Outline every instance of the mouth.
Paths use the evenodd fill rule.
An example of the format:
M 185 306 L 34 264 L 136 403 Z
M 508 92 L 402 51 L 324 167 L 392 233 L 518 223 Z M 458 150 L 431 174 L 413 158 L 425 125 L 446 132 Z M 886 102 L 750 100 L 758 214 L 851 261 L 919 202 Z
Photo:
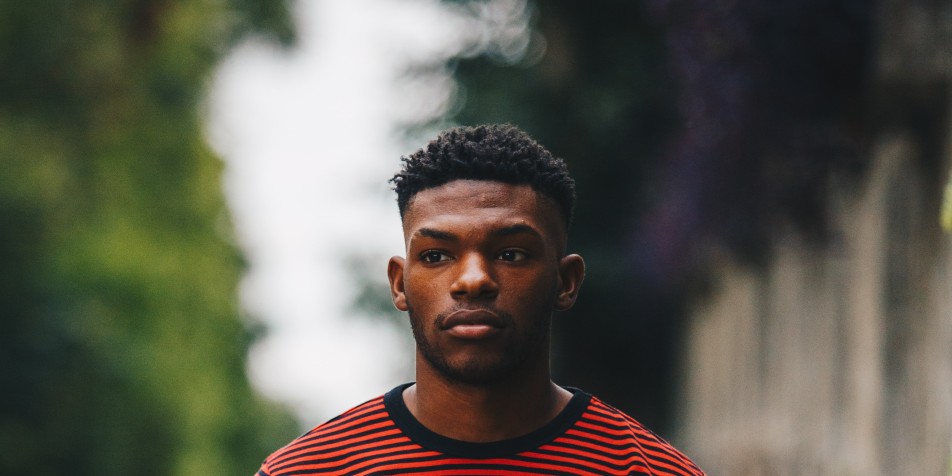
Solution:
M 504 321 L 496 314 L 488 310 L 474 309 L 462 309 L 449 314 L 441 323 L 440 328 L 452 336 L 460 339 L 473 340 L 489 338 L 500 332 L 504 327 Z

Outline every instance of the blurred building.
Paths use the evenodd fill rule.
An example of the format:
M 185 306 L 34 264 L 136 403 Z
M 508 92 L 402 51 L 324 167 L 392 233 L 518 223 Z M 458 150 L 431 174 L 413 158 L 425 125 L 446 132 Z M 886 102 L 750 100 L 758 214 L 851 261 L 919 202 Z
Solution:
M 779 225 L 764 267 L 747 266 L 714 248 L 713 287 L 694 305 L 688 325 L 680 435 L 683 446 L 710 474 L 768 475 L 949 475 L 952 461 L 952 236 L 939 229 L 941 193 L 952 164 L 952 3 L 936 0 L 912 1 L 886 0 L 879 2 L 874 20 L 875 55 L 871 102 L 873 133 L 867 167 L 858 177 L 832 177 L 825 206 L 829 222 L 829 239 L 817 243 Z

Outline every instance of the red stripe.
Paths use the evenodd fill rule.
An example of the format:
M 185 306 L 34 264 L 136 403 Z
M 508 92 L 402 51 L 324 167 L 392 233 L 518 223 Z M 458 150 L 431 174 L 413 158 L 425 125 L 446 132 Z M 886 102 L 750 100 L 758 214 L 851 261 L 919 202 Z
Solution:
M 597 469 L 597 474 L 613 475 L 616 474 L 627 474 L 629 471 L 615 469 L 605 465 L 584 459 L 574 458 L 544 453 L 532 452 L 526 452 L 521 455 L 576 464 L 576 465 L 589 467 Z M 608 460 L 592 454 L 568 448 L 560 448 L 559 453 L 569 453 L 583 456 L 587 456 L 593 459 L 599 459 L 602 463 L 615 465 L 630 464 L 634 458 L 630 457 L 623 461 L 615 460 Z
M 310 447 L 320 444 L 321 448 L 325 449 L 342 448 L 346 449 L 359 442 L 383 436 L 394 435 L 403 433 L 389 421 L 385 421 L 380 423 L 354 429 L 335 436 L 333 440 L 329 440 L 322 443 L 319 439 L 295 445 L 284 451 L 281 460 L 282 464 L 290 458 L 314 450 Z M 363 436 L 359 438 L 347 439 L 346 436 L 377 428 L 387 428 L 387 430 Z M 278 460 L 273 460 L 272 463 L 276 464 Z
M 690 476 L 693 471 L 693 468 L 676 467 L 655 458 L 649 458 L 655 466 L 661 466 L 670 469 L 678 471 L 679 472 L 675 474 L 679 474 L 685 476 Z M 655 451 L 649 451 L 642 445 L 643 441 L 639 439 L 636 439 L 636 443 L 642 450 L 642 452 L 647 458 L 649 453 L 656 455 L 663 454 Z M 666 455 L 670 453 L 668 453 L 662 453 Z
M 385 409 L 383 403 L 382 398 L 378 398 L 348 411 L 341 415 L 337 418 L 318 427 L 316 430 L 324 431 L 328 431 L 338 427 L 345 426 L 361 416 L 373 413 L 377 413 L 386 416 Z
M 560 443 L 571 444 L 575 446 L 581 446 L 592 449 L 598 453 L 606 453 L 630 460 L 629 456 L 633 454 L 631 448 L 622 448 L 618 449 L 605 446 L 600 446 L 587 441 L 571 438 L 559 438 L 552 443 Z M 589 453 L 576 449 L 559 445 L 551 444 L 541 447 L 540 449 L 563 452 L 571 452 L 594 457 L 600 457 L 597 454 Z M 624 442 L 619 443 L 624 444 Z
M 331 468 L 344 465 L 355 460 L 371 456 L 380 456 L 380 458 L 373 459 L 362 463 L 358 465 L 349 466 L 345 466 L 349 471 L 353 471 L 361 467 L 369 465 L 381 460 L 381 459 L 390 460 L 390 454 L 407 455 L 414 457 L 418 457 L 422 455 L 436 455 L 437 453 L 427 451 L 407 440 L 405 446 L 377 450 L 373 451 L 355 452 L 346 458 L 322 463 L 300 464 L 294 467 L 295 470 L 310 470 Z M 401 453 L 401 452 L 411 450 L 415 453 Z
M 577 469 L 558 465 L 536 462 L 530 462 L 508 459 L 481 459 L 477 460 L 453 458 L 447 458 L 433 461 L 419 462 L 410 462 L 402 464 L 397 463 L 374 467 L 371 471 L 410 470 L 436 469 L 441 466 L 464 465 L 504 465 L 535 469 L 545 469 L 581 475 L 591 474 L 589 473 L 581 472 Z M 475 471 L 498 471 L 496 470 L 486 470 L 472 469 L 467 473 L 459 473 L 473 475 Z M 511 470 L 507 472 L 497 473 L 476 473 L 479 474 L 512 474 Z M 444 470 L 440 470 L 440 474 L 446 474 Z M 365 472 L 357 474 L 369 474 Z
M 337 447 L 339 451 L 323 452 L 319 455 L 306 454 L 307 452 L 301 452 L 294 456 L 290 455 L 279 461 L 271 461 L 272 466 L 278 466 L 285 467 L 292 464 L 308 464 L 309 461 L 320 460 L 346 455 L 358 450 L 368 450 L 378 443 L 374 442 L 363 445 L 359 445 L 353 446 L 349 445 L 345 446 L 338 444 L 331 446 L 321 446 L 322 451 L 327 448 Z M 411 444 L 410 440 L 404 436 L 388 440 L 388 443 L 399 444 L 397 443 Z M 394 428 L 393 431 L 389 431 L 378 436 L 400 435 L 399 429 Z M 381 452 L 395 451 L 396 447 L 391 449 L 377 450 Z M 331 464 L 336 465 L 337 463 Z

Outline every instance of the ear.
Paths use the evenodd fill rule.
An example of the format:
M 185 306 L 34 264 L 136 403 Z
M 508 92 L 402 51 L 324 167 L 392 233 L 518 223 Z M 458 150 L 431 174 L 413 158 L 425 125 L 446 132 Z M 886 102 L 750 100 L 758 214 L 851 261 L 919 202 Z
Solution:
M 399 311 L 407 311 L 408 309 L 404 285 L 404 273 L 405 259 L 398 256 L 393 256 L 389 261 L 387 270 L 393 304 Z
M 560 286 L 554 307 L 557 310 L 562 311 L 570 309 L 574 304 L 577 298 L 580 287 L 584 279 L 585 271 L 585 266 L 583 258 L 576 254 L 570 254 L 561 259 L 559 265 Z

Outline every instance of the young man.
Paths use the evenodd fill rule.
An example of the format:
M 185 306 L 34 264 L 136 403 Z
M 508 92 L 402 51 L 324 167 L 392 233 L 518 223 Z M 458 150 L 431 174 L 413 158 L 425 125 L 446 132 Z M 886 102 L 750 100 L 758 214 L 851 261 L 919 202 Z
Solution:
M 443 474 L 702 475 L 702 471 L 681 453 L 632 418 L 580 390 L 556 385 L 550 378 L 549 357 L 550 324 L 553 310 L 566 310 L 575 303 L 584 275 L 584 262 L 579 255 L 566 254 L 567 232 L 575 196 L 574 183 L 563 162 L 514 126 L 461 127 L 446 132 L 404 160 L 403 169 L 393 178 L 403 225 L 407 257 L 392 257 L 387 268 L 395 307 L 408 313 L 416 344 L 416 383 L 402 385 L 311 430 L 267 458 L 258 476 L 318 474 Z

